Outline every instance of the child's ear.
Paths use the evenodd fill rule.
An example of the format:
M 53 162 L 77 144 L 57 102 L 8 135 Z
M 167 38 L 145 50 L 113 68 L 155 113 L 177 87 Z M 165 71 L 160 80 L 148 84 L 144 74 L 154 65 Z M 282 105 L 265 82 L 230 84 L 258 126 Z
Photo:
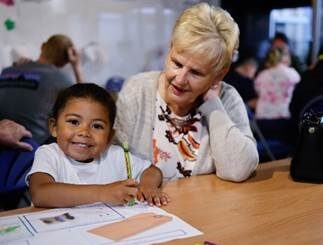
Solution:
M 48 121 L 48 125 L 51 136 L 55 137 L 56 139 L 57 135 L 57 127 L 56 120 L 54 118 L 50 118 Z

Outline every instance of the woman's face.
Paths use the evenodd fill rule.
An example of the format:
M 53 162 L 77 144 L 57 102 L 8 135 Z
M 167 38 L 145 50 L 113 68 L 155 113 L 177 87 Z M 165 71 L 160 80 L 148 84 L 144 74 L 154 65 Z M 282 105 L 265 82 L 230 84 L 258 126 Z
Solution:
M 165 66 L 165 77 L 164 92 L 162 96 L 166 102 L 168 104 L 175 114 L 184 115 L 188 113 L 195 105 L 196 100 L 202 95 L 203 95 L 208 91 L 210 87 L 218 82 L 212 71 L 210 63 L 206 58 L 200 55 L 190 55 L 183 53 L 178 53 L 174 47 L 172 47 L 167 56 Z
M 76 98 L 69 101 L 59 114 L 56 122 L 53 122 L 50 128 L 52 135 L 57 138 L 57 143 L 66 155 L 78 161 L 88 161 L 98 157 L 107 147 L 112 131 L 112 125 L 110 124 L 108 112 L 104 106 L 98 102 L 87 98 Z

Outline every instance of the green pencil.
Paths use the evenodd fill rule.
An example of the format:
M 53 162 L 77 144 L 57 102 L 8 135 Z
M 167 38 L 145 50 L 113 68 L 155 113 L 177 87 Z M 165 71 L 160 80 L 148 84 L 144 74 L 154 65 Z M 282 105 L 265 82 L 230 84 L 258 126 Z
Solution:
M 132 178 L 132 172 L 130 158 L 129 153 L 129 149 L 127 141 L 126 143 L 125 141 L 122 145 L 124 152 L 125 159 L 127 172 L 127 178 L 130 179 Z M 136 204 L 135 199 L 130 199 L 132 200 L 128 201 L 128 206 L 132 206 Z

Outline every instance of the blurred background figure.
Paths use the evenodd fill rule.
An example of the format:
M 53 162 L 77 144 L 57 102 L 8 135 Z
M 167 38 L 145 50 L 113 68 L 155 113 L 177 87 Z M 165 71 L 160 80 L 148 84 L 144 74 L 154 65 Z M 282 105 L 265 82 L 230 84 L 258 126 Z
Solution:
M 255 113 L 255 117 L 257 120 L 257 124 L 265 138 L 273 138 L 289 144 L 295 143 L 291 141 L 292 136 L 290 114 L 288 108 L 294 87 L 300 80 L 300 76 L 294 68 L 287 66 L 284 60 L 284 55 L 289 55 L 289 53 L 280 49 L 271 49 L 267 55 L 265 64 L 266 68 L 257 75 L 255 79 L 255 88 L 258 94 L 258 100 Z
M 22 125 L 31 132 L 38 144 L 43 144 L 48 139 L 49 135 L 47 128 L 47 119 L 54 100 L 58 91 L 71 85 L 76 82 L 82 82 L 79 65 L 80 65 L 78 53 L 75 48 L 70 38 L 64 35 L 53 35 L 47 41 L 42 44 L 40 56 L 37 61 L 28 61 L 20 63 L 4 69 L 1 73 L 0 78 L 0 120 L 5 119 L 10 119 Z M 59 69 L 69 63 L 70 63 L 74 72 L 75 78 L 75 82 Z
M 255 115 L 257 119 L 273 119 L 286 118 L 286 119 L 290 117 L 289 109 L 288 108 L 294 87 L 300 80 L 300 76 L 297 71 L 293 68 L 286 65 L 286 59 L 284 56 L 290 55 L 287 49 L 283 50 L 279 48 L 275 48 L 270 50 L 266 58 L 265 69 L 258 74 L 255 80 L 255 88 L 258 94 L 258 100 Z
M 254 88 L 254 79 L 256 72 L 258 68 L 258 62 L 256 58 L 251 53 L 249 54 L 245 51 L 239 53 L 239 56 L 237 62 L 233 63 L 227 75 L 225 76 L 224 81 L 231 85 L 235 87 L 241 96 L 244 102 L 253 110 L 255 110 L 258 96 Z
M 304 63 L 301 62 L 300 58 L 296 55 L 294 53 L 291 49 L 289 44 L 289 40 L 287 36 L 284 33 L 280 32 L 276 32 L 275 36 L 274 37 L 271 42 L 271 49 L 279 48 L 280 49 L 290 53 L 290 57 L 289 66 L 290 66 L 297 70 L 296 71 L 300 74 L 305 71 L 306 67 Z

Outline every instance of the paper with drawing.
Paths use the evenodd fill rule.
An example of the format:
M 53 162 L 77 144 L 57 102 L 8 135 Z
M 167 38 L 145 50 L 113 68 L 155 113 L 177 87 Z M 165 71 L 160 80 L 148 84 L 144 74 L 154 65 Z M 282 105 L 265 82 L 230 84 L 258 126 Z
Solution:
M 86 205 L 73 208 L 52 209 L 44 211 L 0 218 L 0 244 L 8 244 L 12 245 L 29 244 L 33 245 L 48 244 L 67 244 L 75 244 L 79 245 L 86 244 L 121 244 L 125 245 L 136 244 L 148 244 L 162 242 L 199 235 L 202 233 L 174 215 L 170 214 L 159 208 L 140 203 L 134 206 L 111 206 L 99 203 L 100 204 Z

